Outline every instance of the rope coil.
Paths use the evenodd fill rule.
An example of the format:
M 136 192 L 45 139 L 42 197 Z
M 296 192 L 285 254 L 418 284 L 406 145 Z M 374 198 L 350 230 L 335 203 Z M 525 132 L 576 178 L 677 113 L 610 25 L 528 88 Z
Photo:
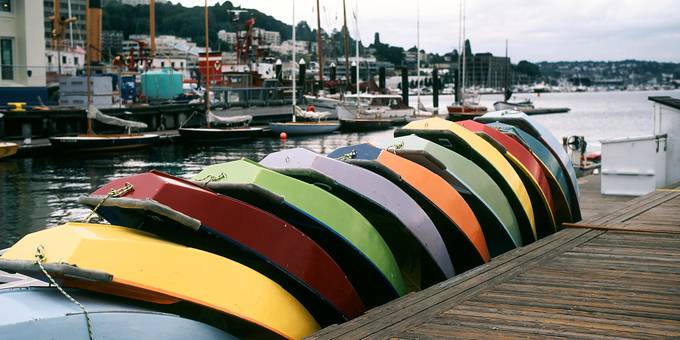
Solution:
M 94 339 L 92 328 L 92 323 L 88 312 L 84 305 L 77 301 L 60 286 L 47 271 L 44 267 L 42 263 L 46 261 L 47 258 L 45 254 L 44 247 L 41 243 L 37 248 L 35 253 L 36 263 L 39 267 L 44 275 L 48 278 L 52 285 L 54 285 L 63 296 L 76 305 L 83 311 L 86 320 L 87 326 L 88 336 L 90 340 Z

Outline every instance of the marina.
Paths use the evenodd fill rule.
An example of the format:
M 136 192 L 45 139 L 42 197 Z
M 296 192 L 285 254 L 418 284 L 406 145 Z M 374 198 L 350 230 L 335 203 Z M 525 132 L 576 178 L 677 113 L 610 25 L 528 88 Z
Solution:
M 631 4 L 582 9 L 562 3 L 532 4 L 542 20 L 511 21 L 531 13 L 527 6 L 490 7 L 466 0 L 400 3 L 310 0 L 276 2 L 197 0 L 0 0 L 0 304 L 0 339 L 117 339 L 159 337 L 165 339 L 498 338 L 627 338 L 680 337 L 680 238 L 680 67 L 674 47 L 657 41 L 668 34 L 657 7 L 642 10 Z M 595 17 L 618 25 L 593 35 Z M 650 32 L 645 39 L 630 39 L 634 31 Z M 497 18 L 492 25 L 479 14 Z

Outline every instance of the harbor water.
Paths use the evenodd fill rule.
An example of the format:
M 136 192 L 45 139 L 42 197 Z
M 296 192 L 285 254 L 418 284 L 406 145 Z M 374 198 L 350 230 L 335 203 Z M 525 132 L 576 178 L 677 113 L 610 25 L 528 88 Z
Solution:
M 327 153 L 339 147 L 364 142 L 376 142 L 392 136 L 392 130 L 365 133 L 336 133 L 331 135 L 291 138 L 284 142 L 274 136 L 232 144 L 198 146 L 175 144 L 158 146 L 145 150 L 121 153 L 109 153 L 67 156 L 56 154 L 31 158 L 11 158 L 0 161 L 0 249 L 10 246 L 25 234 L 65 222 L 82 220 L 90 211 L 77 204 L 78 197 L 89 193 L 113 179 L 155 169 L 186 178 L 197 173 L 205 166 L 237 159 L 244 157 L 259 160 L 269 153 L 285 148 L 304 147 L 322 153 Z M 600 139 L 646 135 L 652 133 L 652 103 L 647 100 L 647 96 L 680 96 L 680 91 L 642 92 L 604 92 L 570 93 L 519 94 L 518 99 L 530 98 L 537 107 L 571 107 L 571 112 L 564 114 L 534 116 L 558 137 L 577 135 L 585 136 L 590 145 L 597 150 Z M 491 109 L 493 102 L 501 99 L 500 95 L 482 96 L 482 103 Z M 442 108 L 451 103 L 453 96 L 442 96 L 439 103 Z M 431 106 L 432 96 L 422 96 L 423 105 Z M 416 103 L 416 97 L 410 99 L 412 105 Z

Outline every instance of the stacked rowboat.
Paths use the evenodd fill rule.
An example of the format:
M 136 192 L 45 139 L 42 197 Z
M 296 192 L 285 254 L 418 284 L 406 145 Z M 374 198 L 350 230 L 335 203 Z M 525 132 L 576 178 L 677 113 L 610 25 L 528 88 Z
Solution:
M 410 292 L 418 291 L 485 263 L 502 253 L 531 243 L 558 231 L 562 223 L 580 221 L 578 188 L 569 159 L 549 131 L 519 111 L 490 112 L 474 121 L 452 122 L 437 118 L 415 121 L 395 131 L 395 137 L 377 145 L 363 144 L 339 148 L 325 156 L 299 147 L 270 154 L 259 162 L 244 159 L 208 166 L 189 180 L 154 171 L 114 180 L 79 200 L 110 224 L 70 223 L 27 235 L 0 257 L 0 270 L 28 275 L 63 289 L 33 287 L 0 290 L 0 303 L 18 305 L 31 300 L 31 307 L 9 317 L 10 310 L 0 311 L 0 333 L 34 337 L 81 338 L 165 333 L 168 338 L 183 338 L 190 329 L 192 338 L 259 337 L 302 338 L 325 326 L 350 320 L 373 308 Z M 128 321 L 149 318 L 143 333 Z

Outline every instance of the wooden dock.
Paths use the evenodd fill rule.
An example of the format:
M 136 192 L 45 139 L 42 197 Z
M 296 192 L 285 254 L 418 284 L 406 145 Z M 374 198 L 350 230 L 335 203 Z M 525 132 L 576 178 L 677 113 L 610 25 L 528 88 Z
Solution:
M 487 264 L 419 292 L 410 294 L 370 311 L 360 317 L 343 324 L 331 326 L 316 333 L 310 338 L 397 338 L 401 339 L 424 338 L 491 338 L 502 337 L 543 338 L 680 338 L 680 184 L 638 198 L 620 197 L 602 197 L 599 193 L 599 177 L 591 176 L 581 180 L 584 221 L 528 246 L 501 255 Z

